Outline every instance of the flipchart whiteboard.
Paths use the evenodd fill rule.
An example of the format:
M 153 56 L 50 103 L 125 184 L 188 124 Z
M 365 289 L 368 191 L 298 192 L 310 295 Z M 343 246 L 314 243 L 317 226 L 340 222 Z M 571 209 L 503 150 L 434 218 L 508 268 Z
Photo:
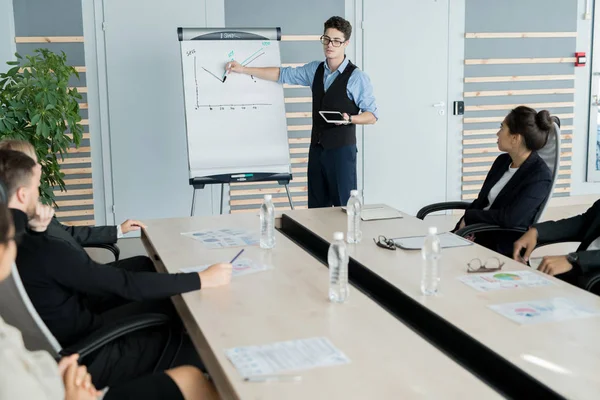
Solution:
M 231 72 L 225 79 L 225 68 L 228 61 L 235 60 L 248 67 L 277 67 L 281 66 L 279 45 L 280 33 L 279 28 L 267 29 L 200 29 L 178 28 L 181 50 L 189 168 L 189 179 L 248 173 L 290 174 L 290 162 L 283 88 L 281 84 Z

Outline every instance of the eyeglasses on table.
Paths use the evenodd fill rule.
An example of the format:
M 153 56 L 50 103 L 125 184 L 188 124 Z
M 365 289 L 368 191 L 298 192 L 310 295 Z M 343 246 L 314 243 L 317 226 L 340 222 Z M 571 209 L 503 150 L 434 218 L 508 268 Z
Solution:
M 501 262 L 497 257 L 491 257 L 484 262 L 483 263 L 481 259 L 477 258 L 472 259 L 467 265 L 467 273 L 478 273 L 493 272 L 501 270 L 505 262 Z
M 377 241 L 374 237 L 373 240 L 377 246 L 383 248 L 391 250 L 395 250 L 396 248 L 395 241 L 394 243 L 393 239 L 389 239 L 382 235 L 379 235 Z

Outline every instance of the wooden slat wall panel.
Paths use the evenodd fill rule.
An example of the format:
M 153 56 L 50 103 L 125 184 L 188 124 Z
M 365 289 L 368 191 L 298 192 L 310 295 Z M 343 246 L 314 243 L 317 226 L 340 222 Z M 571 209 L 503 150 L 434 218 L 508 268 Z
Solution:
M 516 82 L 539 81 L 552 81 L 571 80 L 575 80 L 575 75 L 565 74 L 567 75 L 537 75 L 515 76 L 499 76 L 479 77 L 475 77 L 465 78 L 464 81 L 466 83 L 476 83 L 499 82 Z
M 295 208 L 300 209 L 307 207 L 307 173 L 308 151 L 312 126 L 312 113 L 311 109 L 312 97 L 307 97 L 307 87 L 295 85 L 284 85 L 287 124 L 293 180 L 290 184 L 290 190 Z M 289 210 L 289 205 L 285 188 L 275 183 L 255 182 L 235 183 L 230 185 L 230 208 L 232 213 L 245 212 L 258 212 L 265 194 L 272 194 L 275 206 L 279 210 Z M 282 35 L 282 46 L 285 46 L 285 42 L 310 42 L 306 45 L 314 46 L 313 42 L 319 40 L 320 35 Z M 304 63 L 287 63 L 288 60 L 282 59 L 282 65 L 294 67 L 304 65 Z
M 510 39 L 533 38 L 566 38 L 570 37 L 573 38 L 577 37 L 577 32 L 498 32 L 494 33 L 490 32 L 483 33 L 466 33 L 465 36 L 466 39 Z
M 95 225 L 92 177 L 90 135 L 88 115 L 87 90 L 85 74 L 87 70 L 85 65 L 75 65 L 76 70 L 80 75 L 80 84 L 73 85 L 83 97 L 79 105 L 82 119 L 81 124 L 84 128 L 83 141 L 78 149 L 73 148 L 66 154 L 64 159 L 60 161 L 61 169 L 65 174 L 64 179 L 67 191 L 61 192 L 59 188 L 55 188 L 54 192 L 56 197 L 57 209 L 56 214 L 64 224 L 79 226 Z M 84 42 L 84 36 L 20 36 L 15 38 L 17 49 L 21 54 L 26 53 L 21 46 L 36 44 L 40 47 L 47 48 L 52 51 L 57 51 L 60 44 L 69 43 L 73 44 L 74 51 L 83 52 Z M 72 55 L 67 52 L 67 59 L 70 60 Z M 23 21 L 15 21 L 15 23 L 27 23 Z
M 16 37 L 15 40 L 16 43 L 84 43 L 84 36 L 46 36 L 48 37 L 39 36 L 37 37 L 31 36 L 29 37 Z
M 552 26 L 548 32 L 526 32 L 527 27 L 523 26 L 524 32 L 468 32 L 465 36 L 465 53 L 472 57 L 465 57 L 465 75 L 464 82 L 465 114 L 463 120 L 463 137 L 461 190 L 463 200 L 471 200 L 475 199 L 493 162 L 500 153 L 496 146 L 496 134 L 503 119 L 510 110 L 520 105 L 527 105 L 537 110 L 546 109 L 560 118 L 562 123 L 561 134 L 562 145 L 559 176 L 554 192 L 554 196 L 569 196 L 571 186 L 574 127 L 574 112 L 575 74 L 574 65 L 565 68 L 565 64 L 574 64 L 574 57 L 576 32 L 551 32 Z M 540 51 L 538 38 L 571 38 L 573 49 L 568 48 L 563 52 Z M 522 54 L 523 46 L 531 46 L 531 58 L 513 57 L 517 54 L 513 50 L 516 42 Z M 493 38 L 494 52 L 487 52 L 480 44 L 486 41 Z M 544 65 L 539 74 L 530 64 Z M 483 58 L 478 54 L 493 54 L 493 58 Z M 521 97 L 523 102 L 519 103 Z
M 575 62 L 575 57 L 568 57 L 556 58 L 551 57 L 549 58 L 493 58 L 487 59 L 471 59 L 465 60 L 465 65 L 484 65 L 507 64 L 543 64 L 566 63 L 571 63 L 571 64 Z

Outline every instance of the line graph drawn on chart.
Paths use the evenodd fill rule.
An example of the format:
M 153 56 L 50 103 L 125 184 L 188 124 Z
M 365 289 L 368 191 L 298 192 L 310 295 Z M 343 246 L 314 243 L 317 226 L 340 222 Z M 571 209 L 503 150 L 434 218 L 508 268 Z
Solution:
M 241 63 L 242 66 L 247 66 L 260 57 L 264 55 L 265 55 L 264 47 L 252 54 L 252 55 L 242 62 Z
M 207 69 L 203 67 L 202 68 L 203 70 L 208 73 L 215 78 L 221 82 L 224 83 L 224 79 L 222 78 L 220 78 L 213 73 Z
M 253 53 L 241 62 L 240 63 L 244 68 L 262 56 L 266 54 L 265 51 L 265 46 L 261 47 L 261 48 Z M 205 67 L 203 65 L 201 68 L 207 73 L 212 76 L 220 82 L 225 83 L 225 79 L 226 71 L 223 72 L 221 78 L 216 74 Z M 234 52 L 231 51 L 227 54 L 230 59 Z M 249 75 L 252 80 L 255 80 L 253 75 Z M 196 57 L 194 57 L 194 61 L 196 62 Z M 196 64 L 195 67 L 196 70 Z
M 194 56 L 194 76 L 195 82 L 196 102 L 196 111 L 199 107 L 199 89 L 197 75 L 197 69 L 196 56 Z
M 198 108 L 207 108 L 211 111 L 216 110 L 220 111 L 231 110 L 233 111 L 238 109 L 245 110 L 256 110 L 260 107 L 273 106 L 269 103 L 248 103 L 246 104 L 242 103 L 237 104 L 201 104 L 196 107 Z
M 195 91 L 195 110 L 206 109 L 210 111 L 243 110 L 258 110 L 259 108 L 271 106 L 273 104 L 260 102 L 253 103 L 227 104 L 221 104 L 224 99 L 219 93 L 223 91 L 228 92 L 226 88 L 231 86 L 222 86 L 223 90 L 215 86 L 214 78 L 222 84 L 232 85 L 244 87 L 244 78 L 226 79 L 227 72 L 225 68 L 227 64 L 227 61 L 222 62 L 223 73 L 217 72 L 220 63 L 213 58 L 205 61 L 199 60 L 195 52 L 186 54 L 193 57 L 193 67 Z M 266 56 L 271 42 L 265 40 L 255 51 L 246 53 L 248 55 L 239 63 L 245 67 L 254 64 Z M 233 60 L 237 50 L 229 50 L 223 54 L 223 60 Z M 252 85 L 259 83 L 259 80 L 253 75 L 246 75 Z M 261 90 L 261 88 L 253 89 L 247 86 L 246 90 Z M 269 64 L 266 60 L 262 64 Z

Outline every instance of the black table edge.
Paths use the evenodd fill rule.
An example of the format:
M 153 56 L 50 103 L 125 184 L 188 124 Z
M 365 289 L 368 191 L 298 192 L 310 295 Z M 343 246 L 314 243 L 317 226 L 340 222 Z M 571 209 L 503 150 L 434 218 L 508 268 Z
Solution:
M 503 396 L 514 399 L 529 398 L 564 399 L 564 397 L 554 391 L 438 315 L 431 311 L 362 264 L 350 257 L 348 269 L 349 281 L 358 289 L 376 302 L 383 308 L 426 340 Z M 286 214 L 283 214 L 279 231 L 327 267 L 328 242 Z

